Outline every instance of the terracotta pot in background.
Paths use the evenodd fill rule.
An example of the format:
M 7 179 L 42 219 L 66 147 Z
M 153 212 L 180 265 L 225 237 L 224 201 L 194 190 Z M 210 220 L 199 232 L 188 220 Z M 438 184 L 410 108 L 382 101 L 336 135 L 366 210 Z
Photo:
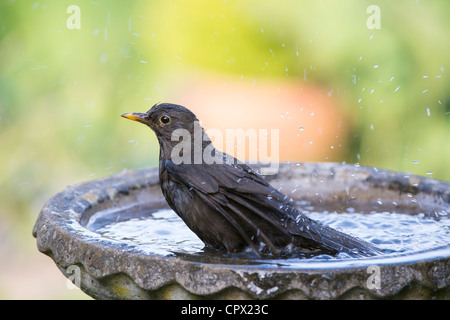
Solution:
M 300 80 L 247 80 L 239 78 L 222 78 L 218 76 L 211 76 L 203 78 L 188 79 L 181 81 L 176 93 L 176 102 L 189 107 L 201 121 L 205 129 L 219 129 L 225 138 L 227 129 L 235 129 L 254 130 L 267 129 L 269 134 L 267 144 L 269 148 L 270 159 L 274 159 L 274 155 L 270 154 L 270 146 L 273 145 L 270 138 L 271 129 L 279 129 L 279 146 L 278 157 L 279 161 L 340 161 L 348 144 L 349 123 L 348 119 L 329 90 L 308 84 Z M 252 160 L 248 149 L 249 141 L 246 140 L 247 150 L 245 156 L 241 153 L 235 155 L 241 160 Z M 244 143 L 241 141 L 236 144 Z

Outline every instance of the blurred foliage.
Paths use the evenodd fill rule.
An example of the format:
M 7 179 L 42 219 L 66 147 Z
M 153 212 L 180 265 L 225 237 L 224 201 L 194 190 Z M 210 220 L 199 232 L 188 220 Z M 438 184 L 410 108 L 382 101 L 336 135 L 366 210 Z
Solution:
M 321 86 L 337 97 L 356 125 L 347 162 L 399 170 L 450 181 L 450 18 L 450 2 L 446 0 L 422 1 L 411 0 L 389 1 L 289 1 L 198 1 L 26 1 L 5 0 L 0 2 L 0 150 L 0 218 L 16 220 L 21 234 L 27 234 L 27 242 L 39 209 L 49 197 L 67 185 L 119 172 L 123 169 L 157 165 L 158 147 L 154 135 L 143 134 L 141 126 L 125 126 L 119 114 L 131 111 L 141 111 L 159 101 L 172 101 L 173 87 L 180 74 L 194 75 L 203 71 L 255 78 L 293 78 Z M 366 7 L 375 3 L 381 7 L 381 30 L 368 30 Z M 67 6 L 77 4 L 81 10 L 81 29 L 67 29 Z

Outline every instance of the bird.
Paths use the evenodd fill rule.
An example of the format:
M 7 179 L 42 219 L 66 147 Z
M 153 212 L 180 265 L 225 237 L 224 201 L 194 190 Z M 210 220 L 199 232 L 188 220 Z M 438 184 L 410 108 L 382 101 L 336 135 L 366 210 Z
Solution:
M 120 116 L 144 124 L 154 131 L 160 145 L 159 162 L 159 177 L 161 190 L 168 204 L 205 245 L 205 250 L 230 254 L 246 252 L 254 253 L 259 257 L 289 257 L 294 256 L 311 257 L 324 254 L 334 256 L 340 253 L 346 253 L 354 257 L 374 256 L 382 252 L 373 245 L 309 218 L 295 205 L 295 201 L 273 187 L 255 170 L 232 156 L 216 149 L 194 113 L 184 106 L 168 103 L 157 103 L 145 113 L 125 113 Z

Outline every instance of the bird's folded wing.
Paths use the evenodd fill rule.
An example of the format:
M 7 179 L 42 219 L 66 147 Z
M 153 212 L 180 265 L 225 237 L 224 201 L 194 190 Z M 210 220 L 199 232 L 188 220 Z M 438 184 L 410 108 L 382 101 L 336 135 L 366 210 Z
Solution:
M 259 194 L 270 194 L 272 189 L 268 183 L 245 164 L 193 164 L 174 164 L 172 160 L 165 160 L 165 167 L 172 176 L 182 183 L 194 188 L 204 193 L 215 193 L 219 191 L 219 188 L 230 189 L 234 189 L 239 192 Z
M 284 196 L 250 168 L 244 164 L 214 164 L 210 165 L 194 164 L 175 164 L 170 160 L 166 160 L 165 165 L 172 178 L 179 183 L 185 185 L 195 191 L 208 195 L 214 203 L 215 208 L 221 207 L 221 209 L 236 213 L 236 208 L 241 208 L 240 216 L 246 215 L 247 219 L 254 220 L 257 216 L 272 225 L 285 234 L 289 220 L 295 219 L 299 213 L 293 206 L 289 205 Z

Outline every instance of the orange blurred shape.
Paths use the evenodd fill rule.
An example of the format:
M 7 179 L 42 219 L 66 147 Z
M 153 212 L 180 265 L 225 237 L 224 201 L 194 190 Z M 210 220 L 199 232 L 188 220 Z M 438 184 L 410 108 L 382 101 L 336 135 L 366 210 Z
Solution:
M 341 160 L 345 151 L 349 129 L 347 118 L 330 91 L 298 80 L 294 81 L 280 80 L 262 80 L 246 81 L 239 78 L 222 78 L 215 76 L 209 76 L 201 79 L 196 78 L 182 81 L 176 96 L 177 103 L 184 105 L 194 112 L 200 120 L 206 131 L 212 129 L 221 131 L 225 140 L 227 129 L 236 130 L 240 128 L 248 133 L 255 132 L 264 132 L 260 129 L 267 129 L 267 141 L 258 140 L 258 149 L 261 143 L 266 143 L 268 151 L 258 155 L 258 160 L 268 160 L 263 154 L 269 155 L 269 160 L 290 161 L 337 161 Z M 233 155 L 243 161 L 254 160 L 255 152 L 249 151 L 250 138 L 246 137 L 245 142 L 235 140 Z M 271 141 L 271 133 L 275 135 L 278 128 L 279 150 L 276 149 L 275 141 Z M 214 142 L 217 148 L 229 152 L 229 147 L 224 139 L 223 148 L 218 147 L 222 144 Z M 245 152 L 236 152 L 242 143 L 246 143 Z

